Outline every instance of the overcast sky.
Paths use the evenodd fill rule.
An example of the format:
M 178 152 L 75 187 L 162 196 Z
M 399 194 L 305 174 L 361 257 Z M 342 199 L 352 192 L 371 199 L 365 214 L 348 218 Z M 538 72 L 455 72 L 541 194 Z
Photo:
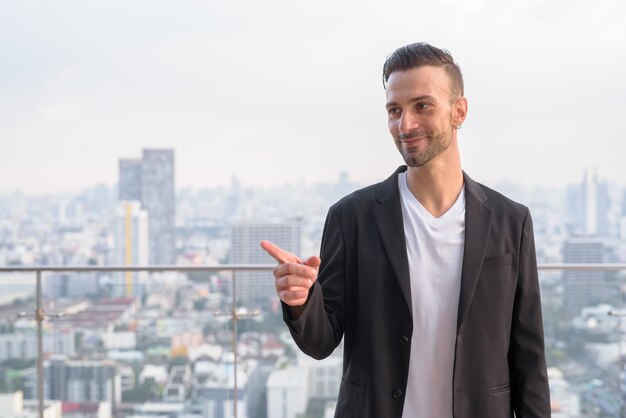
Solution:
M 139 157 L 143 147 L 164 147 L 176 149 L 176 186 L 197 188 L 225 184 L 236 174 L 245 186 L 334 180 L 342 169 L 364 184 L 386 178 L 402 161 L 387 130 L 380 70 L 386 56 L 401 45 L 422 40 L 450 50 L 464 72 L 470 114 L 459 134 L 464 169 L 474 178 L 492 185 L 508 180 L 528 185 L 560 185 L 579 181 L 583 168 L 597 166 L 601 177 L 623 183 L 626 175 L 626 8 L 624 0 L 574 0 L 356 1 L 240 0 L 218 1 L 0 1 L 0 193 L 16 190 L 32 193 L 71 191 L 100 183 L 115 184 L 119 157 Z

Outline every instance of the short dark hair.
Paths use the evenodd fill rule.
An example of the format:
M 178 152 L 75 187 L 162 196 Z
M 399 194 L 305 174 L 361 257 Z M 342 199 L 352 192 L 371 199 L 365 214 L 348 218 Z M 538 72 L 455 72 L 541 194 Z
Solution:
M 449 51 L 437 48 L 425 42 L 418 42 L 401 47 L 388 56 L 383 67 L 383 86 L 386 88 L 388 80 L 391 74 L 396 71 L 404 71 L 424 66 L 443 67 L 450 79 L 450 86 L 452 97 L 462 97 L 464 93 L 464 87 L 462 75 L 460 68 L 453 58 Z

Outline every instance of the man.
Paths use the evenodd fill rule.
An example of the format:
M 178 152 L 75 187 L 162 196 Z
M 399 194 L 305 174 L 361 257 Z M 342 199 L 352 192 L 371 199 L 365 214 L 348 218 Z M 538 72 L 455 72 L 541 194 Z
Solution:
M 283 304 L 284 318 L 296 343 L 307 354 L 318 359 L 328 356 L 344 337 L 344 362 L 342 379 L 335 416 L 361 418 L 523 418 L 550 417 L 550 408 L 532 222 L 527 208 L 474 181 L 461 170 L 457 134 L 468 112 L 460 69 L 448 52 L 420 42 L 397 49 L 387 60 L 383 69 L 389 130 L 406 164 L 383 182 L 352 193 L 330 208 L 324 229 L 320 258 L 312 257 L 304 261 L 266 241 L 260 245 L 280 263 L 274 271 L 277 292 Z

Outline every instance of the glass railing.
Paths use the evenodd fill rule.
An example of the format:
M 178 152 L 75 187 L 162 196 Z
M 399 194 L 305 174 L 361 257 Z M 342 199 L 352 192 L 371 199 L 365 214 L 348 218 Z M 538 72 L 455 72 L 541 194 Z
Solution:
M 305 357 L 294 345 L 281 318 L 280 305 L 273 289 L 272 265 L 222 265 L 218 266 L 55 267 L 41 266 L 0 267 L 0 367 L 0 402 L 22 396 L 24 409 L 32 408 L 41 418 L 48 409 L 61 411 L 63 417 L 85 416 L 116 417 L 145 416 L 180 416 L 270 418 L 277 416 L 325 417 L 333 410 L 341 377 L 341 347 L 329 358 L 319 363 Z M 553 414 L 554 418 L 615 417 L 624 415 L 623 333 L 622 296 L 626 264 L 543 264 L 539 266 Z

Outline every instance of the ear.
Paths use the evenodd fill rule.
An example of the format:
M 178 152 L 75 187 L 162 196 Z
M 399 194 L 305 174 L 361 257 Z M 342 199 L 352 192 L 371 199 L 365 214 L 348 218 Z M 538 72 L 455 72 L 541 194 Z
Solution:
M 460 97 L 454 103 L 452 112 L 453 114 L 453 126 L 458 126 L 464 123 L 467 115 L 468 109 L 468 103 L 466 97 Z

